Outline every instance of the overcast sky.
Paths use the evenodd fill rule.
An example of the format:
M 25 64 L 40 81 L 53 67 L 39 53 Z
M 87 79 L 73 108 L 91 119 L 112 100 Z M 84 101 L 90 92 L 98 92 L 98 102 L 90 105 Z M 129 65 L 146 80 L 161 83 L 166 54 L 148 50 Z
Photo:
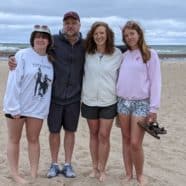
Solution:
M 31 30 L 33 25 L 38 24 L 47 24 L 51 29 L 52 33 L 57 34 L 62 25 L 62 18 L 65 12 L 72 10 L 78 12 L 81 18 L 81 31 L 85 38 L 88 28 L 89 30 L 91 24 L 95 21 L 100 20 L 107 22 L 115 32 L 116 43 L 121 43 L 121 35 L 120 28 L 125 24 L 127 20 L 135 20 L 141 23 L 145 32 L 146 39 L 149 44 L 186 44 L 186 0 L 109 0 L 49 0 L 51 1 L 43 0 L 3 0 L 0 5 L 0 42 L 20 42 L 28 43 Z

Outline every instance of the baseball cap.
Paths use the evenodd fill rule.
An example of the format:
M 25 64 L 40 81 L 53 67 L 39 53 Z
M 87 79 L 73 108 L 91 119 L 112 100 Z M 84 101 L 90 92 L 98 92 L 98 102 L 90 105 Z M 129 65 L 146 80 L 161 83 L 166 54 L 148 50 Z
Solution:
M 79 21 L 80 21 L 80 17 L 79 17 L 78 13 L 77 13 L 73 11 L 68 11 L 70 12 L 65 13 L 63 19 L 63 21 L 70 17 L 75 19 Z

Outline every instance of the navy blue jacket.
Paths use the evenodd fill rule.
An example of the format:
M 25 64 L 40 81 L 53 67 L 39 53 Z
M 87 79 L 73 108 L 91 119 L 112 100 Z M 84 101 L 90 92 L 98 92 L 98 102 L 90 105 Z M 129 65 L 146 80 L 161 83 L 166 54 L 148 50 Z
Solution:
M 54 47 L 52 51 L 52 55 L 54 56 L 55 60 L 53 64 L 54 66 L 54 78 L 52 90 L 52 97 L 51 102 L 57 104 L 61 105 L 65 105 L 80 101 L 81 95 L 82 82 L 84 66 L 85 58 L 85 50 L 83 44 L 84 42 L 81 36 L 81 34 L 77 42 L 73 45 L 67 40 L 61 32 L 59 32 L 59 34 L 53 36 L 54 42 Z

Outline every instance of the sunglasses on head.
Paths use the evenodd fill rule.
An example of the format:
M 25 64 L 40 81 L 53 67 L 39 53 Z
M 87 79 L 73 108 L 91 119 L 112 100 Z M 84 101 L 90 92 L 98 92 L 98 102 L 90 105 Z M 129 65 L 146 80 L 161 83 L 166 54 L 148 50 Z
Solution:
M 34 25 L 34 28 L 37 29 L 41 29 L 48 30 L 49 29 L 47 25 Z

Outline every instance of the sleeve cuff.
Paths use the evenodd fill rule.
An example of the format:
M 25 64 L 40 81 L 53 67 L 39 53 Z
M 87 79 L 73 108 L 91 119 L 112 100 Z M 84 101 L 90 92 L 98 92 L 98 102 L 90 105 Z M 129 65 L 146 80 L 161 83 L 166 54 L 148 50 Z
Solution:
M 150 111 L 149 112 L 153 113 L 157 113 L 158 112 L 158 108 L 150 108 Z

